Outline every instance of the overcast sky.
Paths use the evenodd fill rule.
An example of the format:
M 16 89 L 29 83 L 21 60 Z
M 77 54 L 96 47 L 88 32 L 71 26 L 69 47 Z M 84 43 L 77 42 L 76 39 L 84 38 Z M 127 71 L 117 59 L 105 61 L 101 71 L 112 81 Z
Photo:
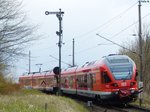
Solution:
M 55 32 L 59 30 L 58 18 L 54 15 L 45 15 L 45 11 L 59 11 L 60 7 L 64 14 L 62 23 L 63 33 L 63 43 L 66 43 L 62 47 L 62 61 L 72 65 L 72 56 L 68 56 L 72 54 L 72 39 L 75 38 L 75 64 L 79 65 L 83 65 L 85 62 L 97 60 L 106 55 L 111 54 L 117 53 L 120 48 L 117 46 L 97 36 L 96 33 L 97 33 L 117 43 L 122 45 L 126 45 L 128 41 L 134 40 L 135 37 L 131 35 L 136 32 L 138 25 L 137 20 L 138 22 L 138 0 L 23 0 L 23 10 L 26 14 L 28 18 L 29 24 L 33 24 L 38 25 L 39 31 L 38 29 L 37 34 L 43 35 L 41 40 L 36 41 L 31 47 L 26 49 L 25 53 L 28 54 L 29 50 L 31 51 L 31 71 L 37 71 L 39 67 L 35 64 L 44 64 L 41 66 L 42 70 L 47 70 L 51 69 L 56 66 L 58 66 L 58 60 L 54 59 L 50 55 L 54 57 L 58 58 L 58 45 L 56 45 L 59 39 Z M 20 75 L 25 72 L 28 72 L 28 56 L 19 61 L 16 65 L 16 74 Z M 148 24 L 150 23 L 150 3 L 143 3 L 141 8 L 142 12 L 142 17 L 144 17 L 141 22 Z M 66 68 L 68 65 L 62 63 L 62 68 Z

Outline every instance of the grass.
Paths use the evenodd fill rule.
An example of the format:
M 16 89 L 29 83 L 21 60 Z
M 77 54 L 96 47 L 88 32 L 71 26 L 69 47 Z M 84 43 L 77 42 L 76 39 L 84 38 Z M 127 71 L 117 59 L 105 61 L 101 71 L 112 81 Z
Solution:
M 142 95 L 142 106 L 150 109 L 150 98 L 148 94 L 144 93 Z M 139 105 L 140 103 L 139 102 L 139 98 L 138 100 L 130 104 Z
M 38 95 L 44 95 L 44 93 L 38 90 L 28 89 L 23 89 L 19 92 L 23 95 L 35 95 L 33 94 Z
M 52 95 L 47 95 L 42 93 L 42 92 L 34 90 L 25 90 L 24 88 L 22 91 L 19 85 L 20 84 L 14 84 L 11 82 L 6 80 L 0 72 L 0 112 L 88 112 L 88 110 L 82 105 L 71 99 L 64 97 Z
M 0 95 L 0 112 L 89 112 L 87 108 L 86 108 L 81 104 L 80 104 L 73 100 L 69 98 L 59 96 L 51 95 L 47 95 L 42 93 L 42 92 L 35 90 L 27 90 L 25 89 L 21 91 L 14 94 L 2 95 Z M 150 100 L 149 95 L 145 94 L 143 94 L 143 101 L 142 106 L 148 108 L 150 108 Z M 132 103 L 132 104 L 139 105 L 139 100 L 136 100 L 138 101 Z
M 35 91 L 31 90 L 24 90 L 21 94 L 15 95 L 1 95 L 0 98 L 0 112 L 88 112 L 88 111 L 83 105 L 79 104 L 73 100 L 65 97 L 51 95 L 47 95 L 43 94 L 40 92 Z

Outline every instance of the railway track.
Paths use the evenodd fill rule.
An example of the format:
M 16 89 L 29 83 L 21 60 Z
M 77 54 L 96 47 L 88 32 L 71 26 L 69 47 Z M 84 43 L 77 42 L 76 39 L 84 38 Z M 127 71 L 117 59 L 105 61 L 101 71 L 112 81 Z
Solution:
M 115 106 L 107 104 L 105 104 L 93 103 L 92 101 L 88 101 L 84 99 L 84 101 L 81 97 L 81 99 L 77 99 L 73 98 L 73 99 L 82 104 L 83 104 L 88 108 L 89 112 L 150 112 L 150 109 L 138 106 L 133 105 L 119 106 L 115 105 Z
M 90 110 L 89 108 L 90 112 L 150 112 L 150 109 L 145 108 L 137 106 L 131 105 L 129 105 L 125 107 L 111 106 L 105 105 L 107 106 L 101 105 L 95 105 L 93 104 L 91 108 L 90 106 Z
M 130 109 L 135 109 L 140 111 L 138 112 L 150 112 L 150 109 L 148 108 L 141 107 L 136 105 L 128 105 L 129 110 Z
M 101 104 L 96 102 L 92 102 L 92 100 L 90 99 L 88 99 L 84 97 L 80 97 L 64 95 L 64 96 L 69 97 L 75 100 L 79 103 L 80 103 L 86 107 L 88 108 L 89 112 L 150 112 L 150 109 L 138 106 L 133 105 L 129 105 L 131 104 L 125 106 L 121 106 L 115 105 L 115 106 L 108 104 Z

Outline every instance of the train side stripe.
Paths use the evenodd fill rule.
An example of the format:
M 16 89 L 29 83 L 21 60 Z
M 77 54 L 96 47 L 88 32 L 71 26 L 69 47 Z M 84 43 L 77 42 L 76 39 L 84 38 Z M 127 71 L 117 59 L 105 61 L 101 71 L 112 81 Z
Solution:
M 76 94 L 77 93 L 79 95 L 91 97 L 95 97 L 95 95 L 100 95 L 101 96 L 106 95 L 110 95 L 113 93 L 111 92 L 101 92 L 97 91 L 85 90 L 79 90 L 67 88 L 60 88 L 64 91 L 62 92 Z

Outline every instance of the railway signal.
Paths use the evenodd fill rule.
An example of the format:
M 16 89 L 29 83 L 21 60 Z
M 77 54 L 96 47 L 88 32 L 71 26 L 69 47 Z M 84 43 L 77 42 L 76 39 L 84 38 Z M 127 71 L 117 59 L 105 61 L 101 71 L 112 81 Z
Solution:
M 60 81 L 58 77 L 58 76 L 60 73 L 60 68 L 58 67 L 54 67 L 53 71 L 55 75 L 54 77 L 55 77 L 57 81 L 57 85 L 59 85 L 60 82 L 58 81 Z
M 59 76 L 58 80 L 59 78 L 58 87 L 58 95 L 62 94 L 61 93 L 60 89 L 61 91 L 61 52 L 62 42 L 62 38 L 61 40 L 63 31 L 62 28 L 62 17 L 64 13 L 65 12 L 60 11 L 62 10 L 60 8 L 59 11 L 49 12 L 50 11 L 45 11 L 45 15 L 54 14 L 56 15 L 59 21 L 59 31 L 56 31 L 56 33 L 59 37 L 58 48 L 59 46 Z
M 54 67 L 53 71 L 55 75 L 59 75 L 59 67 Z

